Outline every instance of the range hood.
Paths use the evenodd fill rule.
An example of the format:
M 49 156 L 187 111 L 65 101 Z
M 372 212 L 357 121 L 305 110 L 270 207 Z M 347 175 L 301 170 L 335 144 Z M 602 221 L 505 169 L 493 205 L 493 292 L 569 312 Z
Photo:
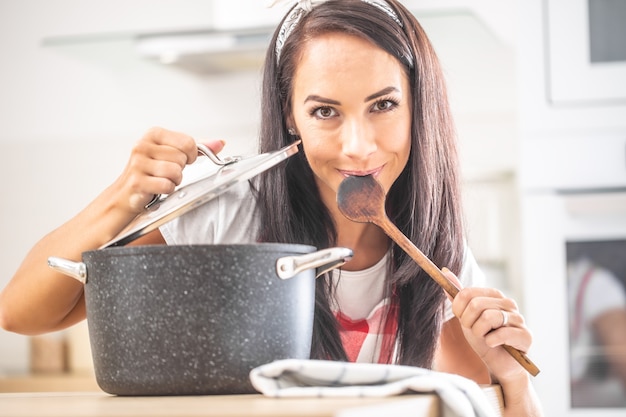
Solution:
M 259 70 L 263 64 L 264 56 L 276 26 L 261 26 L 252 28 L 226 29 L 211 29 L 165 32 L 140 33 L 134 36 L 135 49 L 139 56 L 169 65 L 173 65 L 195 73 L 206 74 L 247 70 Z M 463 54 L 464 44 L 468 39 L 477 44 L 486 45 L 503 42 L 501 38 L 478 16 L 467 8 L 434 12 L 415 12 L 441 56 Z
M 43 46 L 64 47 L 101 44 L 106 47 L 108 42 L 124 42 L 116 47 L 120 50 L 128 46 L 128 50 L 133 56 L 163 64 L 180 67 L 187 71 L 203 74 L 249 70 L 257 71 L 261 68 L 272 34 L 286 11 L 280 7 L 268 9 L 260 1 L 244 0 L 214 0 L 208 8 L 207 14 L 200 19 L 190 17 L 178 19 L 178 23 L 169 23 L 160 19 L 138 19 L 134 24 L 130 18 L 118 23 L 103 23 L 96 26 L 95 32 L 86 32 L 86 27 L 91 29 L 93 25 L 83 26 L 67 29 L 74 33 L 48 36 L 43 39 Z M 482 7 L 471 0 L 449 0 L 430 3 L 421 0 L 404 0 L 405 4 L 419 19 L 439 51 L 446 55 L 446 49 L 464 52 L 458 45 L 468 38 L 484 37 L 485 32 L 492 32 L 489 41 L 506 39 L 511 27 L 503 10 L 509 10 L 507 5 Z M 160 11 L 161 15 L 168 16 L 165 5 Z M 191 7 L 186 13 L 193 13 L 199 9 Z M 90 52 L 80 51 L 81 56 Z
M 135 37 L 135 47 L 139 56 L 169 65 L 174 65 L 195 73 L 206 74 L 242 70 L 258 70 L 262 65 L 273 31 L 275 27 L 259 27 L 233 30 L 204 30 L 142 34 Z

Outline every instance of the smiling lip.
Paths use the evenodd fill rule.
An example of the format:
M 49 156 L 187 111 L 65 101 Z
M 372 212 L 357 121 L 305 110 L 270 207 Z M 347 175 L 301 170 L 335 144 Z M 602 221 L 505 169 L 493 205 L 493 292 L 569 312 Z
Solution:
M 382 170 L 383 166 L 381 166 L 374 169 L 368 170 L 338 170 L 344 177 L 353 176 L 364 176 L 371 175 L 376 178 L 380 173 Z

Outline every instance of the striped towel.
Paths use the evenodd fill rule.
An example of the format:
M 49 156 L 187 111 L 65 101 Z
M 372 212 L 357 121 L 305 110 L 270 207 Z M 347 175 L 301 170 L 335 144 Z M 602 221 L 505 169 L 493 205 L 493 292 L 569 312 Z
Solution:
M 473 381 L 458 375 L 439 372 L 417 367 L 369 363 L 355 363 L 331 361 L 286 359 L 273 362 L 253 369 L 250 374 L 250 380 L 255 389 L 268 397 L 386 397 L 411 392 L 437 394 L 442 401 L 443 416 L 448 417 L 494 417 L 498 415 L 481 388 Z

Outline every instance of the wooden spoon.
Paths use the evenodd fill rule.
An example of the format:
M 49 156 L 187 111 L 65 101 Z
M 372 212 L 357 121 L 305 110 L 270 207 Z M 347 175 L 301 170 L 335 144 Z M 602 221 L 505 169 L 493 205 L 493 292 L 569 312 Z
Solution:
M 362 223 L 372 223 L 378 226 L 397 244 L 435 281 L 448 293 L 451 298 L 455 297 L 460 290 L 453 282 L 448 279 L 438 267 L 415 246 L 391 221 L 386 214 L 385 205 L 386 196 L 382 187 L 372 176 L 350 176 L 341 182 L 337 195 L 338 206 L 343 215 L 350 220 Z M 540 372 L 536 365 L 521 351 L 508 345 L 503 345 L 504 349 L 512 355 L 531 375 L 535 376 Z

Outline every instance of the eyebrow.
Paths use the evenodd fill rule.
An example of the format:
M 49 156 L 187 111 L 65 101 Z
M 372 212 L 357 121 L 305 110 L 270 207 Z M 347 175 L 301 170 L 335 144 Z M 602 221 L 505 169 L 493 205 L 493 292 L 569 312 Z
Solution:
M 366 102 L 391 93 L 394 92 L 399 92 L 398 88 L 390 86 L 368 96 L 363 101 Z M 304 101 L 304 103 L 311 101 L 315 101 L 328 104 L 337 105 L 341 104 L 339 101 L 327 98 L 317 95 L 308 95 Z
M 340 105 L 340 102 L 332 99 L 321 97 L 323 96 L 315 95 L 308 95 L 304 101 L 304 103 L 305 103 L 309 101 L 315 101 L 325 103 L 327 104 Z
M 368 102 L 369 101 L 385 95 L 389 94 L 393 92 L 399 92 L 399 91 L 396 87 L 390 86 L 389 86 L 365 98 L 364 102 Z

